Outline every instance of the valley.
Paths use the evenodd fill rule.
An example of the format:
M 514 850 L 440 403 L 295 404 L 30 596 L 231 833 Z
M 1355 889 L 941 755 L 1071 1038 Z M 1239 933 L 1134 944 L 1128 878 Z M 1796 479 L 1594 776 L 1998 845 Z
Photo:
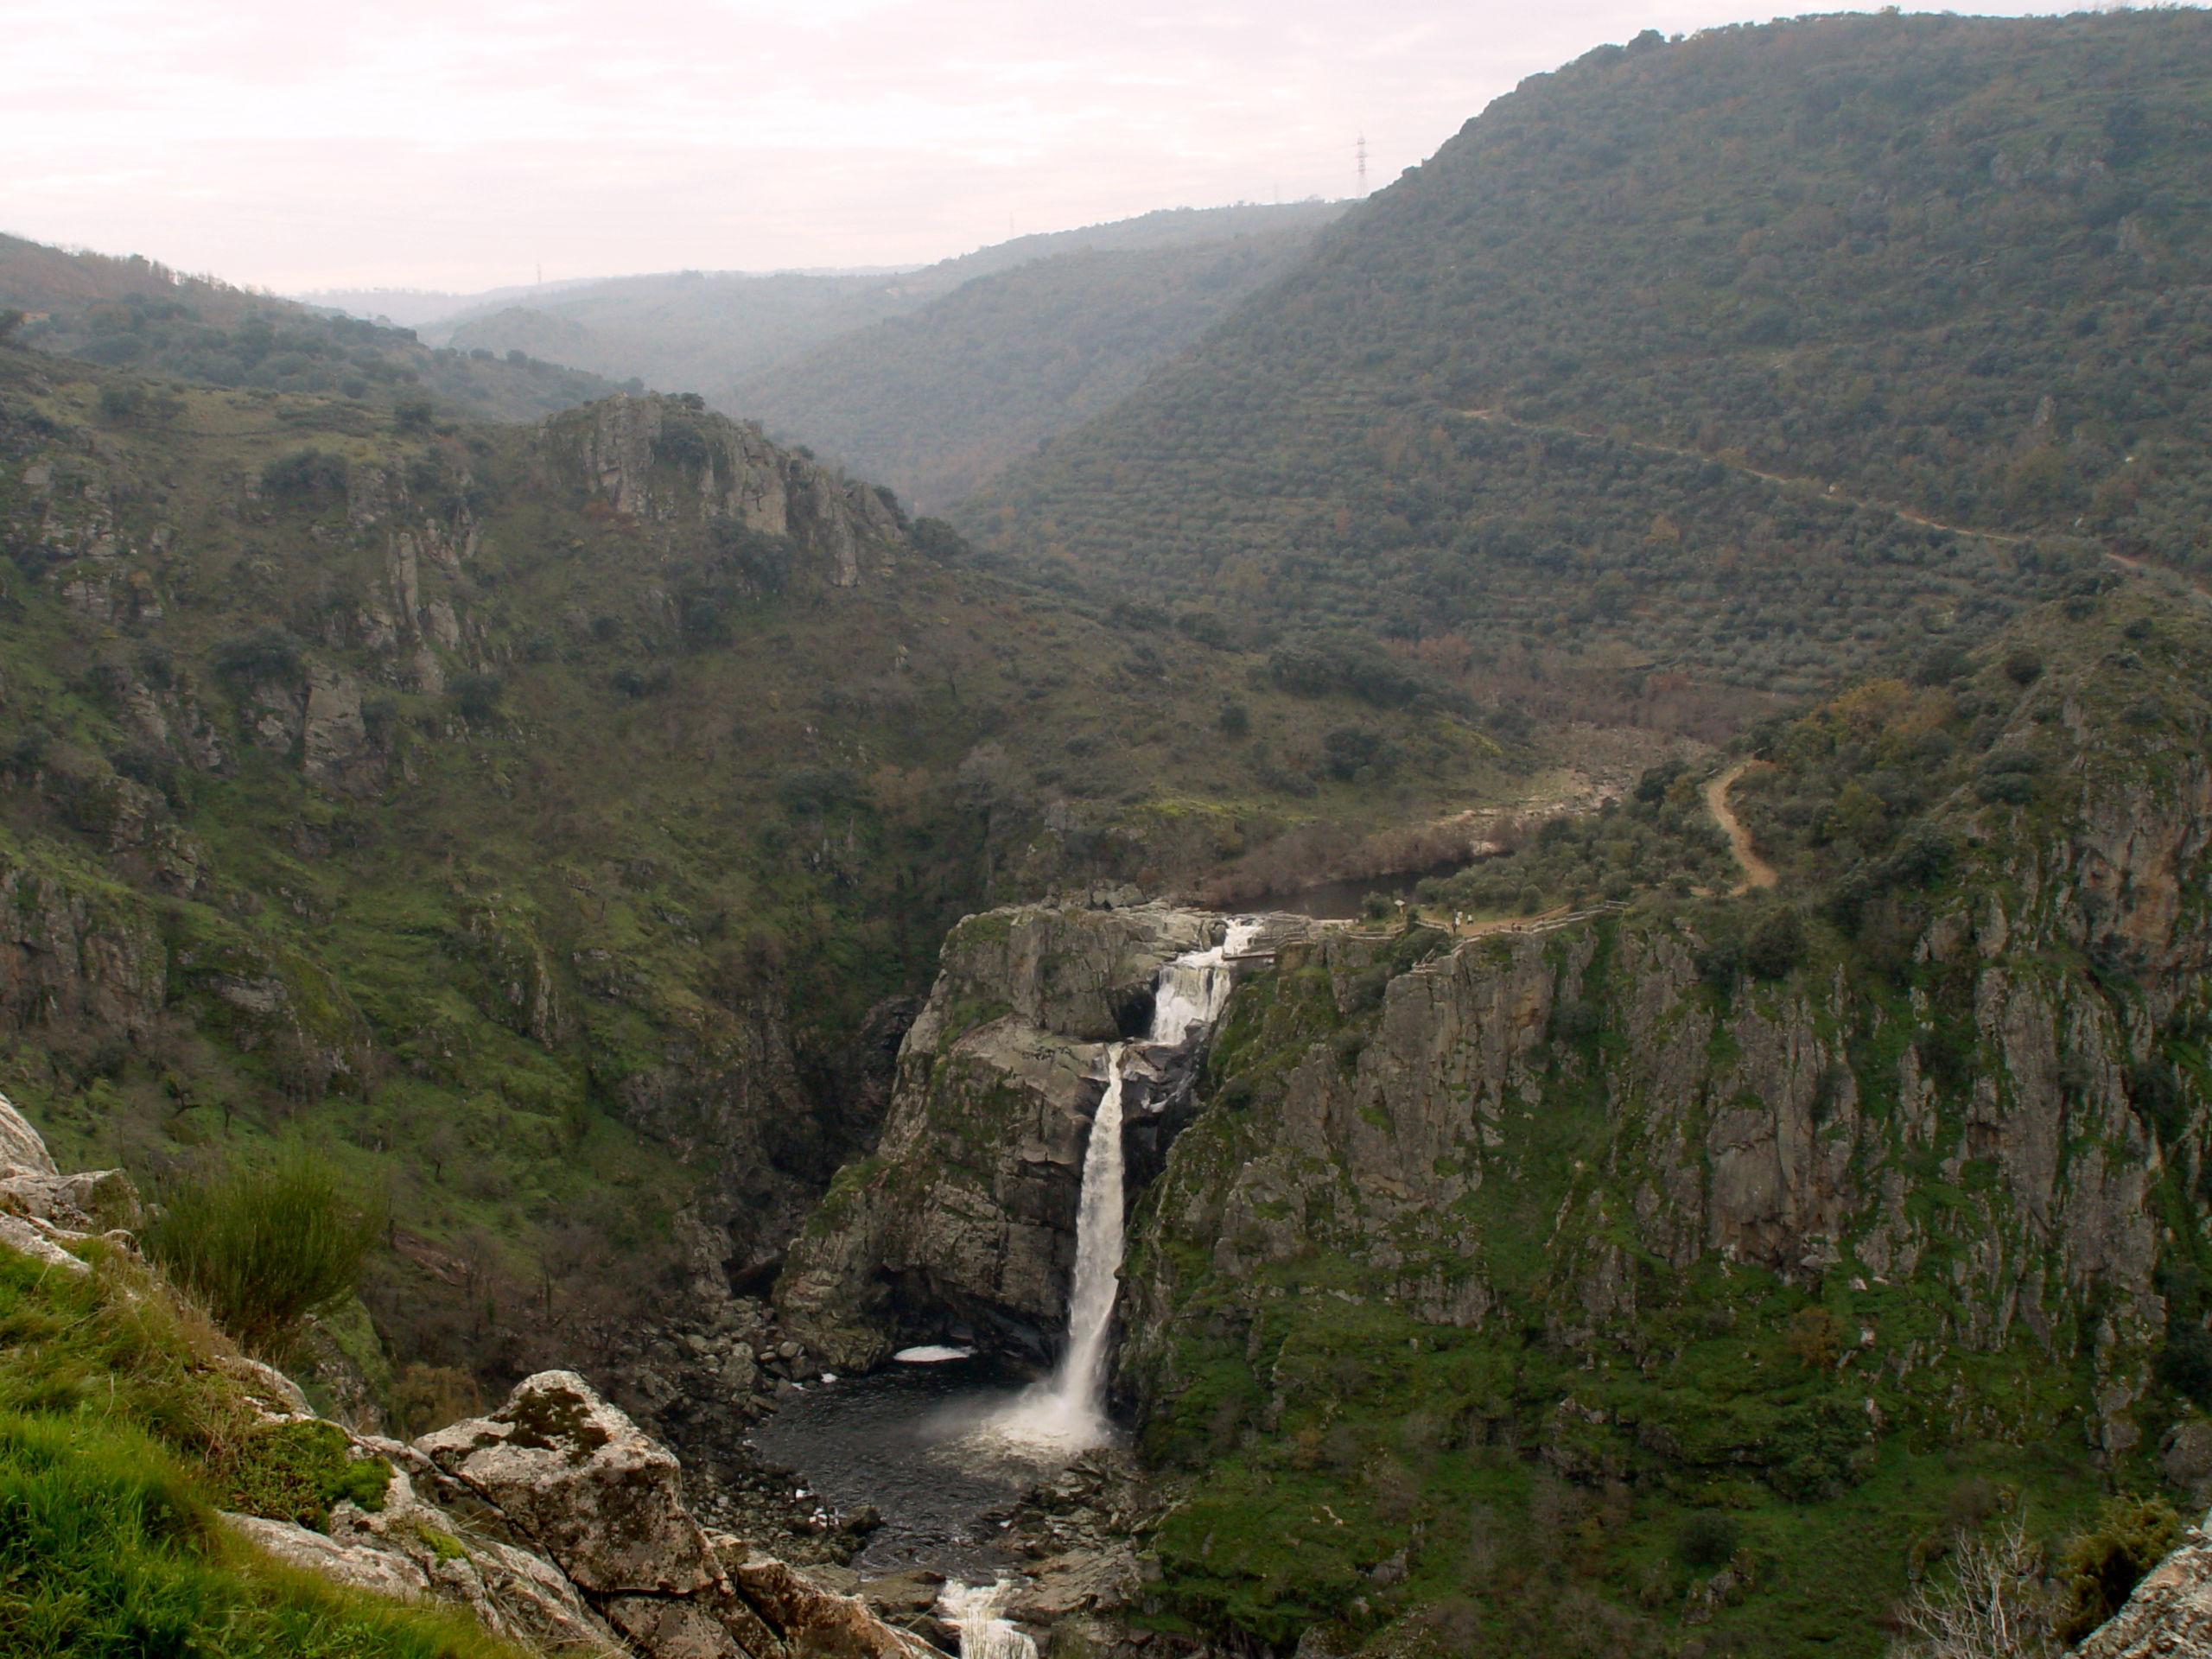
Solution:
M 129 260 L 0 238 L 0 1641 L 11 1652 L 278 1654 L 661 1659 L 2148 1659 L 2212 1641 L 2212 689 L 2204 537 L 2212 35 L 2202 13 L 1825 16 L 1605 46 L 1493 101 L 1422 164 L 1361 200 L 1165 212 L 1002 243 L 911 270 L 680 272 L 510 289 L 404 327 Z

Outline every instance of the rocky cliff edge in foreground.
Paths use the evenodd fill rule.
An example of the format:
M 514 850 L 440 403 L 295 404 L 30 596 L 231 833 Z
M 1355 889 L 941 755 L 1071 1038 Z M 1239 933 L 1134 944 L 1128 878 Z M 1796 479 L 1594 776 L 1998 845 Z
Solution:
M 943 1659 L 936 1648 L 878 1619 L 859 1599 L 826 1592 L 783 1561 L 756 1554 L 737 1537 L 702 1528 L 683 1503 L 679 1461 L 571 1371 L 544 1371 L 524 1380 L 490 1416 L 458 1422 L 407 1444 L 340 1428 L 353 1461 L 384 1464 L 390 1478 L 375 1496 L 332 1504 L 326 1529 L 246 1514 L 225 1514 L 229 1527 L 277 1559 L 356 1589 L 410 1602 L 453 1604 L 470 1611 L 488 1630 L 534 1649 L 644 1659 Z M 94 1271 L 79 1254 L 111 1221 L 136 1219 L 137 1197 L 117 1171 L 62 1175 L 36 1130 L 0 1096 L 0 1244 L 73 1276 Z M 298 1389 L 269 1366 L 233 1356 L 221 1361 L 264 1425 L 315 1421 Z M 129 1234 L 109 1230 L 106 1241 L 129 1250 Z

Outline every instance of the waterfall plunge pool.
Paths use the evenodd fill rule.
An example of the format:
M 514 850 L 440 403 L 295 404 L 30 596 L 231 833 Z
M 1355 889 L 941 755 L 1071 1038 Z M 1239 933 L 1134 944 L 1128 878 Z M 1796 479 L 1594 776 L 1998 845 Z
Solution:
M 988 1355 L 892 1364 L 875 1373 L 810 1385 L 756 1426 L 748 1440 L 765 1462 L 791 1471 L 807 1491 L 840 1511 L 872 1504 L 883 1519 L 851 1564 L 867 1577 L 923 1568 L 957 1579 L 988 1580 L 1009 1564 L 996 1547 L 994 1513 L 1012 1504 L 1023 1491 L 1063 1467 L 1069 1455 L 1036 1456 L 989 1432 L 991 1422 L 1012 1411 L 1033 1383 Z

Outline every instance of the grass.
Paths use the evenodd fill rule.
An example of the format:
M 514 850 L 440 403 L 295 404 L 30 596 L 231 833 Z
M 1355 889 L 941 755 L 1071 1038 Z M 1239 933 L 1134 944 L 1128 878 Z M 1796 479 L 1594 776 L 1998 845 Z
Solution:
M 513 1659 L 514 1651 L 459 1615 L 394 1606 L 277 1567 L 222 1529 L 194 1471 L 167 1447 L 124 1425 L 12 1414 L 0 1414 L 0 1650 L 58 1659 Z
M 389 1471 L 346 1459 L 339 1430 L 321 1423 L 264 1427 L 220 1363 L 233 1350 L 212 1321 L 154 1274 L 104 1247 L 94 1248 L 94 1273 L 81 1278 L 54 1274 L 13 1251 L 0 1249 L 0 1652 L 71 1659 L 522 1659 L 459 1613 L 401 1607 L 277 1565 L 219 1525 L 219 1508 L 320 1524 L 340 1496 L 374 1503 Z

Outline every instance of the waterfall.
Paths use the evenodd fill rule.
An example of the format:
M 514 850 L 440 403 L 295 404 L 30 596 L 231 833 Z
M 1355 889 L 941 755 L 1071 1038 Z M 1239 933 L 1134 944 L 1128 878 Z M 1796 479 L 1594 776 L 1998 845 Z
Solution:
M 949 1580 L 939 1593 L 938 1606 L 944 1617 L 959 1630 L 961 1659 L 1039 1659 L 1035 1643 L 1001 1615 L 1009 1586 L 1002 1580 L 988 1586 L 971 1586 Z
M 1234 982 L 1230 959 L 1243 952 L 1259 930 L 1258 922 L 1231 922 L 1221 944 L 1178 957 L 1162 967 L 1156 979 L 1151 1029 L 1141 1042 L 1111 1044 L 1107 1050 L 1107 1083 L 1087 1140 L 1078 1204 L 1076 1258 L 1070 1299 L 1067 1347 L 1051 1379 L 1028 1391 L 995 1426 L 1007 1438 L 1073 1452 L 1105 1442 L 1112 1433 L 1105 1408 L 1111 1326 L 1125 1243 L 1123 1102 L 1126 1065 L 1131 1047 L 1175 1047 L 1217 1021 Z

